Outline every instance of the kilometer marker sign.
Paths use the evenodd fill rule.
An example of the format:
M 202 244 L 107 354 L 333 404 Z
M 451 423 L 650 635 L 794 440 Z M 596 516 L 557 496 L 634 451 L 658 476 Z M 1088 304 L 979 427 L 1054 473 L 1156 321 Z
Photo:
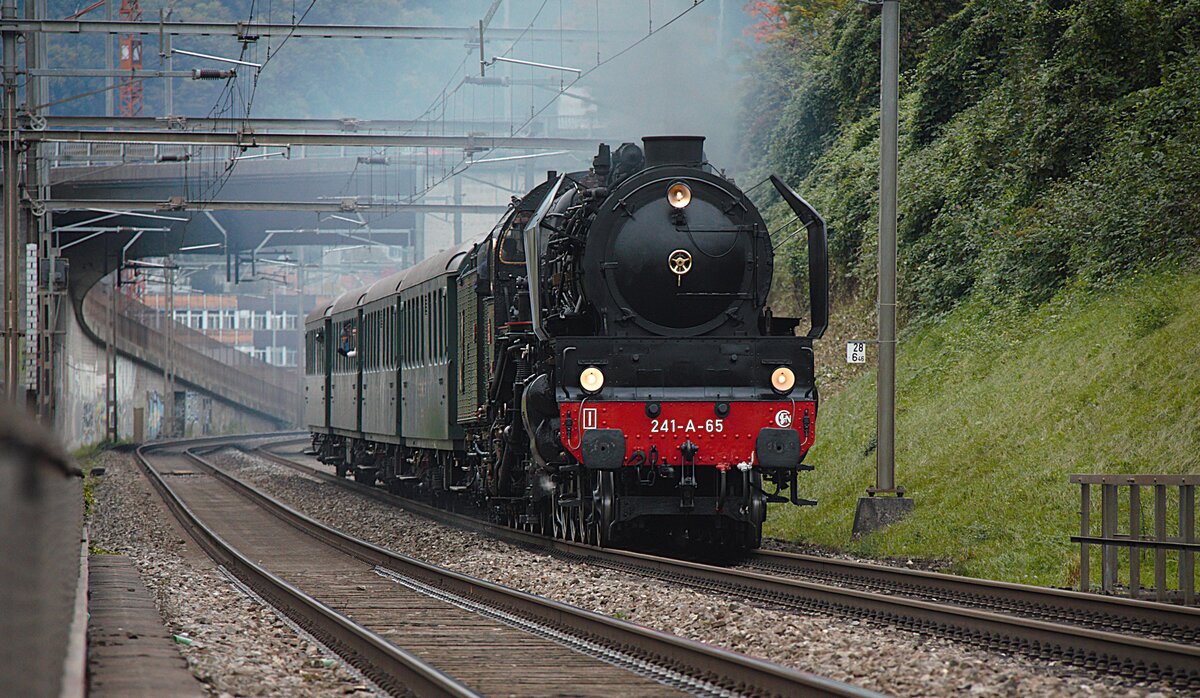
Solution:
M 848 341 L 846 348 L 846 362 L 852 364 L 864 364 L 866 361 L 866 341 Z

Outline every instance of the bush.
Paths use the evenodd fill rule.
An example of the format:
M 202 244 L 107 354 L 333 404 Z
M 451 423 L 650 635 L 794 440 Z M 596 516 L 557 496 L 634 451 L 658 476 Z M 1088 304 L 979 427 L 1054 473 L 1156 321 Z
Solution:
M 902 6 L 902 82 L 899 250 L 901 304 L 912 318 L 944 314 L 972 294 L 1021 306 L 1043 302 L 1073 279 L 1102 287 L 1140 270 L 1194 259 L 1200 244 L 1200 120 L 1200 0 L 1035 0 L 911 1 Z M 775 90 L 774 118 L 751 122 L 747 136 L 758 172 L 778 171 L 797 183 L 828 220 L 836 293 L 874 293 L 878 152 L 878 18 L 856 3 L 823 3 L 818 18 L 809 3 L 785 3 L 795 20 L 767 45 L 755 66 L 753 94 L 763 94 L 762 85 L 791 86 Z M 803 245 L 792 248 L 782 268 L 797 268 Z

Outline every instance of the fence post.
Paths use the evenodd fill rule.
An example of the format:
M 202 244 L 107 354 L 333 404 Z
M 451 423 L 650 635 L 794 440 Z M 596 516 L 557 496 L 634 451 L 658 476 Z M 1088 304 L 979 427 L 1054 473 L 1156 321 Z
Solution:
M 1080 529 L 1082 538 L 1090 537 L 1090 485 L 1086 482 L 1081 484 L 1081 492 Z M 1089 591 L 1090 583 L 1090 544 L 1085 540 L 1080 543 L 1081 547 L 1080 570 L 1080 591 L 1085 592 Z
M 1117 530 L 1118 513 L 1117 494 L 1117 485 L 1106 483 L 1102 485 L 1101 512 L 1101 535 L 1107 542 L 1101 543 L 1102 581 L 1102 592 L 1111 594 L 1116 586 L 1118 565 L 1117 546 L 1108 541 L 1115 537 Z
M 1130 539 L 1135 542 L 1141 540 L 1140 501 L 1140 486 L 1135 483 L 1130 485 L 1130 511 L 1129 515 L 1130 525 Z M 1129 583 L 1129 592 L 1130 598 L 1137 599 L 1140 594 L 1140 563 L 1142 552 L 1140 547 L 1134 545 L 1129 547 L 1130 570 Z
M 1195 485 L 1184 484 L 1180 486 L 1179 495 L 1179 535 L 1182 543 L 1196 543 L 1195 528 Z M 1194 602 L 1195 587 L 1194 582 L 1194 551 L 1187 549 L 1180 550 L 1179 567 L 1180 588 L 1183 594 L 1183 603 L 1191 606 Z
M 1155 536 L 1157 542 L 1161 543 L 1166 541 L 1167 486 L 1163 484 L 1154 484 L 1155 494 L 1154 514 Z M 1166 602 L 1166 549 L 1160 546 L 1155 548 L 1154 555 L 1154 571 L 1156 600 L 1160 602 Z

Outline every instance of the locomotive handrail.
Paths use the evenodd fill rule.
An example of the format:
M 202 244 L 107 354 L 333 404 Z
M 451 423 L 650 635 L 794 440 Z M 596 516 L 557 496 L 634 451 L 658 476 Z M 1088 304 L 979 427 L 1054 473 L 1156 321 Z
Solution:
M 810 339 L 819 339 L 824 333 L 828 325 L 829 309 L 829 267 L 826 223 L 814 208 L 776 175 L 771 175 L 770 180 L 779 193 L 807 229 L 808 239 L 809 288 L 811 327 L 806 336 Z

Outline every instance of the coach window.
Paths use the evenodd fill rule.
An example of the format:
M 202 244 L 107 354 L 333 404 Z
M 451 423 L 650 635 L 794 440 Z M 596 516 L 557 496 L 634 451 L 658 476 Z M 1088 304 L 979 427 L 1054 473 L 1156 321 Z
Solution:
M 437 328 L 437 332 L 433 332 L 433 358 L 442 361 L 442 354 L 444 353 L 445 341 L 445 328 L 442 319 L 442 291 L 433 291 L 433 323 Z
M 368 368 L 369 364 L 371 349 L 371 319 L 369 313 L 363 316 L 362 324 L 362 335 L 361 339 L 358 343 L 357 348 L 361 356 L 360 361 L 364 366 L 364 368 Z
M 443 337 L 442 344 L 442 357 L 445 361 L 449 356 L 449 346 L 450 336 L 449 338 L 450 321 L 447 292 L 444 288 L 440 292 L 441 309 L 440 314 Z
M 363 344 L 363 349 L 365 353 L 364 360 L 364 368 L 370 369 L 374 368 L 376 350 L 375 345 L 376 332 L 375 321 L 375 313 L 370 313 L 366 319 L 366 340 Z
M 427 306 L 427 296 L 423 293 L 419 298 L 419 307 L 420 311 L 418 319 L 418 354 L 421 366 L 425 365 L 427 334 L 428 309 Z
M 453 311 L 449 308 L 447 291 L 444 289 L 440 291 L 441 297 L 441 319 L 443 336 L 442 351 L 443 359 L 449 359 L 449 347 L 450 337 L 449 337 L 452 319 L 450 313 Z
M 371 369 L 373 332 L 372 324 L 372 314 L 368 313 L 363 315 L 363 335 L 360 350 L 362 354 L 362 363 L 365 370 Z
M 378 344 L 379 340 L 379 316 L 377 312 L 372 312 L 370 324 L 370 343 L 368 344 L 370 367 L 374 369 L 378 368 L 378 361 L 380 353 Z
M 342 326 L 339 337 L 338 352 L 342 357 L 351 358 L 357 356 L 356 348 L 357 342 L 357 328 L 354 327 L 354 321 L 346 321 Z M 350 361 L 342 362 L 344 368 L 349 368 Z

